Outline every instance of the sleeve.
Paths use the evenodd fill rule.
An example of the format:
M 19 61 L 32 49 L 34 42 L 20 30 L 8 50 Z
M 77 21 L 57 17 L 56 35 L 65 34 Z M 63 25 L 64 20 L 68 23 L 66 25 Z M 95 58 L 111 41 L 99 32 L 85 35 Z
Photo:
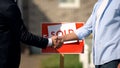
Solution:
M 97 1 L 96 4 L 95 3 L 93 11 L 91 15 L 84 26 L 76 30 L 75 33 L 78 37 L 80 40 L 81 40 L 88 36 L 92 33 L 93 28 L 92 23 L 93 23 L 93 19 L 96 7 L 98 3 Z
M 92 17 L 90 17 L 87 22 L 83 27 L 79 28 L 75 31 L 75 33 L 81 41 L 83 39 L 92 33 L 92 20 L 91 22 Z
M 21 17 L 21 14 L 19 9 L 17 5 L 13 5 L 9 7 L 6 11 L 5 16 L 12 22 L 8 23 L 8 25 L 13 32 L 16 32 L 17 36 L 19 33 L 20 38 L 20 42 L 21 40 L 24 44 L 25 43 L 29 45 L 33 45 L 40 48 L 46 48 L 48 43 L 48 39 L 46 38 L 45 38 L 38 36 L 31 34 L 33 33 L 28 32 L 27 28 L 25 26 Z

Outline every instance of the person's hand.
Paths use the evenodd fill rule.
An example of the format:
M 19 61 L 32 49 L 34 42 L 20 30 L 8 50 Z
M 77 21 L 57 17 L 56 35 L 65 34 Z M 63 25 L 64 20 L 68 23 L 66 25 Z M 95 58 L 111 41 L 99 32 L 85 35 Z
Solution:
M 52 47 L 55 48 L 60 48 L 62 46 L 63 42 L 63 41 L 62 37 L 54 36 L 50 38 L 52 38 Z
M 58 36 L 57 39 L 56 49 L 57 48 L 59 48 L 63 45 L 64 41 L 62 36 Z

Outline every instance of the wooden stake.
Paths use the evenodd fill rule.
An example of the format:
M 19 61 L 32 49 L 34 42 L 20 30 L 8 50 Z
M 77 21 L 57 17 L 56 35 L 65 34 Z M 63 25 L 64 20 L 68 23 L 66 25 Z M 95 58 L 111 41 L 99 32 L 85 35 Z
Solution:
M 60 54 L 60 68 L 64 68 L 64 54 Z

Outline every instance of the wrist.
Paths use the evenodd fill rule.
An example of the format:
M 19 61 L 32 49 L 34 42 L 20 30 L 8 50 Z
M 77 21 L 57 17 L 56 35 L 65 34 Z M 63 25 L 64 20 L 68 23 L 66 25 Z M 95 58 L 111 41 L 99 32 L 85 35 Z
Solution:
M 63 35 L 62 37 L 62 41 L 65 42 L 66 40 L 66 35 Z

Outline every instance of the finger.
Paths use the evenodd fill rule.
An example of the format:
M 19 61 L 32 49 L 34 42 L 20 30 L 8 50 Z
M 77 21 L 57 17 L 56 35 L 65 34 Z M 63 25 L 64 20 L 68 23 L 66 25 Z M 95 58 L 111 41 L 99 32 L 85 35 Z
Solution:
M 56 48 L 60 48 L 63 44 L 62 40 L 59 40 L 57 44 Z
M 62 46 L 63 42 L 63 40 L 61 36 L 54 36 L 54 38 L 53 42 L 54 40 L 53 44 L 54 42 L 53 48 L 60 48 Z
M 56 46 L 57 40 L 57 36 L 53 36 L 52 39 L 52 47 L 55 48 Z
M 57 38 L 58 40 L 62 40 L 62 36 L 58 36 Z

